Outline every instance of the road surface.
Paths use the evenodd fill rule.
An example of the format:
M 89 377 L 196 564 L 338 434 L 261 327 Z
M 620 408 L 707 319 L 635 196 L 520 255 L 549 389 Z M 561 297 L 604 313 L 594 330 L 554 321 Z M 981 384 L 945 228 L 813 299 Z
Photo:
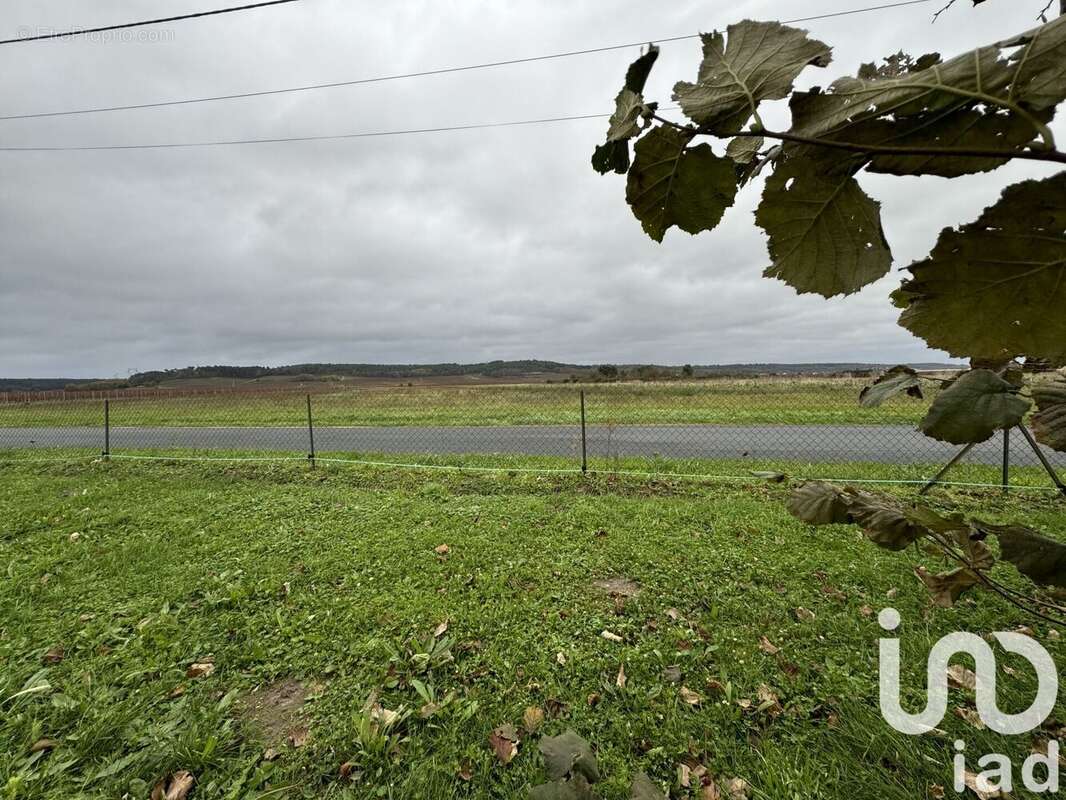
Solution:
M 616 456 L 723 459 L 780 459 L 822 462 L 938 463 L 948 460 L 958 449 L 926 438 L 909 426 L 804 426 L 629 425 L 616 427 L 588 426 L 587 449 L 590 459 Z M 576 426 L 505 426 L 497 427 L 315 427 L 316 452 L 323 455 L 333 452 L 436 454 L 512 454 L 578 457 L 581 449 L 580 429 Z M 110 451 L 183 448 L 202 450 L 236 450 L 309 452 L 308 429 L 299 427 L 123 427 L 110 429 Z M 64 428 L 0 428 L 0 448 L 86 448 L 101 452 L 105 442 L 101 427 Z M 1002 457 L 1002 440 L 999 436 L 973 450 L 966 461 L 998 465 Z M 1021 436 L 1012 437 L 1012 464 L 1033 466 L 1038 463 Z M 1050 453 L 1055 464 L 1063 466 L 1062 456 Z

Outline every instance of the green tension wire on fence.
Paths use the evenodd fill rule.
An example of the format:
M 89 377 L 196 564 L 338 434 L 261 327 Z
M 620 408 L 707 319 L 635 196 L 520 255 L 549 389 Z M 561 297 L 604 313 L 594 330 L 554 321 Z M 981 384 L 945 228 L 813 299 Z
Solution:
M 517 473 L 555 475 L 583 475 L 581 468 L 519 467 L 490 467 L 486 466 L 425 464 L 414 462 L 394 462 L 358 459 L 329 458 L 317 456 L 316 461 L 320 463 L 397 469 L 497 474 Z M 757 484 L 765 481 L 753 475 L 728 475 L 705 473 L 679 473 L 659 471 L 619 470 L 602 470 L 590 469 L 584 474 L 642 478 L 670 478 L 691 480 L 722 481 Z M 306 462 L 306 456 L 159 456 L 124 454 L 111 454 L 112 460 L 193 462 Z M 926 484 L 928 479 L 881 479 L 813 476 L 793 476 L 797 480 L 818 480 L 833 483 L 848 483 L 905 486 Z M 0 463 L 11 464 L 24 463 L 99 460 L 99 456 L 73 457 L 41 459 L 0 459 Z M 1002 485 L 995 483 L 969 482 L 945 482 L 939 485 L 961 488 L 999 489 Z M 1014 484 L 1011 490 L 1047 492 L 1057 492 L 1056 487 Z

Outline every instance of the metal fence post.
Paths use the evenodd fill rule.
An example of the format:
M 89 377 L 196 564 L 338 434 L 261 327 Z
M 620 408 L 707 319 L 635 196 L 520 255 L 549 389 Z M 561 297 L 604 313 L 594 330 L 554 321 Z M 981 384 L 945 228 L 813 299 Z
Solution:
M 315 469 L 315 449 L 313 423 L 312 414 L 311 397 L 308 393 L 306 397 L 307 411 L 307 418 L 309 438 L 310 450 L 308 457 L 311 468 Z
M 1010 429 L 1006 427 L 1003 431 L 1002 477 L 1002 486 L 1004 493 L 1008 493 L 1010 485 Z
M 587 442 L 586 417 L 585 392 L 581 389 L 580 394 L 581 426 L 581 469 L 583 474 L 587 472 Z
M 104 449 L 102 454 L 105 460 L 109 459 L 110 453 L 110 432 L 109 409 L 109 399 L 105 398 L 104 401 Z

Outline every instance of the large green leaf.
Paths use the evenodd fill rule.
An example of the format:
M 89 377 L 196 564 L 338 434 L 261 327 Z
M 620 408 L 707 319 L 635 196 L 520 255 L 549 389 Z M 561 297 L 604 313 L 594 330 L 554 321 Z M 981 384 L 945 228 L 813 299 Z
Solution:
M 640 134 L 642 129 L 637 122 L 654 107 L 645 104 L 642 94 L 649 74 L 659 54 L 659 48 L 651 44 L 648 50 L 628 68 L 624 87 L 616 97 L 615 110 L 610 119 L 606 142 L 595 149 L 592 159 L 592 165 L 597 172 L 604 173 L 613 171 L 623 175 L 628 171 L 630 164 L 628 140 Z
M 875 544 L 890 551 L 901 551 L 929 532 L 924 526 L 912 520 L 894 499 L 886 495 L 862 491 L 849 487 L 845 492 L 844 499 L 847 505 L 849 515 L 854 523 L 862 527 L 866 536 Z
M 826 66 L 831 60 L 831 48 L 821 42 L 809 39 L 805 30 L 789 27 L 776 22 L 757 22 L 747 20 L 728 27 L 728 43 L 720 32 L 702 35 L 704 57 L 695 84 L 681 81 L 675 85 L 674 97 L 688 117 L 712 134 L 723 135 L 739 132 L 754 114 L 761 100 L 786 98 L 792 90 L 794 80 L 807 65 Z
M 1019 355 L 1046 359 L 1057 364 L 1066 363 L 1066 232 L 1066 171 L 1040 181 L 1030 180 L 1008 187 L 998 202 L 984 212 L 976 222 L 943 231 L 929 257 L 908 267 L 911 276 L 895 294 L 896 303 L 904 308 L 899 323 L 935 348 L 945 350 L 956 356 L 1003 362 Z
M 645 773 L 639 772 L 634 778 L 631 789 L 630 800 L 668 800 L 667 796 L 660 789 Z
M 751 136 L 739 136 L 732 139 L 727 146 L 725 154 L 739 164 L 744 165 L 751 164 L 757 157 L 764 144 L 764 138 Z
M 588 743 L 574 732 L 569 730 L 560 736 L 543 738 L 538 747 L 544 759 L 546 770 L 551 780 L 559 780 L 571 775 L 582 777 L 592 783 L 598 782 L 600 778 L 596 759 Z
M 968 589 L 981 584 L 980 578 L 972 571 L 964 567 L 940 574 L 930 574 L 922 567 L 916 567 L 915 572 L 932 594 L 934 603 L 941 607 L 948 608 L 953 607 L 962 594 Z
M 1033 382 L 1032 393 L 1038 411 L 1033 415 L 1032 424 L 1035 436 L 1042 444 L 1062 452 L 1066 452 L 1066 375 L 1061 374 L 1049 381 Z
M 1011 563 L 1023 574 L 1039 584 L 1066 588 L 1066 544 L 1047 537 L 1030 528 L 1018 525 L 1008 526 L 1000 526 L 983 523 L 976 523 L 981 531 L 998 537 L 1002 559 Z
M 1062 17 L 1010 41 L 976 49 L 943 63 L 920 59 L 911 69 L 882 72 L 864 68 L 857 77 L 838 78 L 825 92 L 818 89 L 792 95 L 793 134 L 811 137 L 828 137 L 844 141 L 863 138 L 862 126 L 874 120 L 895 121 L 917 116 L 920 125 L 935 123 L 948 139 L 958 140 L 967 123 L 952 119 L 954 112 L 1004 108 L 1003 102 L 1014 105 L 1009 113 L 1025 119 L 1024 112 L 1044 112 L 1066 99 L 1066 18 Z M 917 130 L 908 122 L 900 127 L 914 135 Z M 980 147 L 985 135 L 969 142 Z M 1020 134 L 1020 145 L 1030 138 Z M 927 146 L 935 146 L 935 141 L 926 141 Z
M 842 490 L 830 484 L 818 481 L 810 481 L 793 490 L 787 503 L 787 510 L 794 516 L 804 522 L 812 525 L 847 524 L 851 522 L 846 502 L 844 502 Z
M 716 228 L 727 208 L 733 204 L 737 189 L 736 173 L 731 159 L 716 156 L 707 143 L 690 148 L 691 135 L 669 126 L 659 126 L 638 141 L 635 148 L 636 157 L 628 176 L 627 200 L 649 237 L 661 242 L 667 230 L 674 226 L 692 234 Z
M 847 131 L 846 138 L 848 142 L 864 145 L 907 147 L 959 148 L 998 151 L 1008 154 L 1022 149 L 1037 138 L 1036 130 L 1030 121 L 1016 114 L 1005 114 L 994 108 L 985 108 L 934 112 L 893 120 L 876 120 L 855 125 Z M 993 170 L 1007 163 L 1008 158 L 959 156 L 949 154 L 931 155 L 873 155 L 867 165 L 867 171 L 897 175 L 933 175 L 950 178 Z M 1049 122 L 1054 115 L 1054 108 L 1033 114 L 1041 122 Z
M 1017 394 L 1017 387 L 990 370 L 976 369 L 965 373 L 952 383 L 938 395 L 920 426 L 923 433 L 938 440 L 954 444 L 980 443 L 992 437 L 996 431 L 1013 427 L 1021 423 L 1031 404 Z
M 763 198 L 756 214 L 756 221 L 768 234 L 772 266 L 765 271 L 766 276 L 780 279 L 802 293 L 816 293 L 828 298 L 840 294 L 851 294 L 884 276 L 891 268 L 892 256 L 881 226 L 880 205 L 865 194 L 854 178 L 847 174 L 828 175 L 819 170 L 817 164 L 803 158 L 790 158 L 767 180 Z
M 864 388 L 860 394 L 860 404 L 864 407 L 878 407 L 891 398 L 904 393 L 911 397 L 922 399 L 923 395 L 919 375 L 913 368 L 905 365 L 899 365 L 890 369 L 880 376 L 870 385 Z
M 536 786 L 530 790 L 530 800 L 592 800 L 597 796 L 588 781 L 581 776 L 576 776 L 571 780 L 558 780 Z
M 645 103 L 642 94 L 648 77 L 659 54 L 659 48 L 651 44 L 648 51 L 630 65 L 623 88 L 616 97 L 616 108 L 610 119 L 607 141 L 611 142 L 630 139 L 642 132 L 638 122 L 649 108 Z

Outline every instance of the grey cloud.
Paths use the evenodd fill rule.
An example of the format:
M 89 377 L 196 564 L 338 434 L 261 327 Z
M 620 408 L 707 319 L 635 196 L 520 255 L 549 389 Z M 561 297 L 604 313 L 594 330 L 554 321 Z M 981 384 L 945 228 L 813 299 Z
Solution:
M 672 231 L 662 247 L 645 238 L 625 205 L 623 179 L 593 175 L 587 161 L 604 123 L 596 120 L 553 125 L 318 143 L 172 151 L 0 155 L 0 375 L 107 375 L 193 363 L 329 361 L 426 361 L 537 357 L 563 360 L 689 362 L 799 360 L 919 360 L 941 358 L 897 326 L 886 297 L 899 279 L 891 276 L 851 298 L 822 301 L 761 278 L 766 246 L 751 217 L 759 191 L 749 187 L 718 231 L 695 238 Z M 356 3 L 343 0 L 308 0 L 291 6 L 172 26 L 165 41 L 128 43 L 65 42 L 0 48 L 0 87 L 9 113 L 226 93 L 526 56 L 714 29 L 741 18 L 785 18 L 841 10 L 847 2 L 645 3 L 562 2 Z M 383 130 L 591 113 L 606 108 L 635 50 L 318 92 L 106 115 L 0 122 L 0 142 L 10 145 L 171 141 Z M 1030 9 L 1004 3 L 958 8 L 934 27 L 924 6 L 811 23 L 807 26 L 836 49 L 832 68 L 803 74 L 805 85 L 821 83 L 895 50 L 955 52 L 1031 24 Z M 1047 173 L 1032 165 L 952 182 L 864 178 L 868 190 L 881 200 L 898 268 L 925 254 L 942 226 L 970 220 L 1010 179 Z M 24 25 L 66 27 L 129 19 L 130 3 L 8 0 L 1 34 Z M 667 101 L 672 82 L 695 74 L 700 46 L 692 40 L 667 44 L 648 92 Z M 151 3 L 151 14 L 188 11 L 188 2 Z

